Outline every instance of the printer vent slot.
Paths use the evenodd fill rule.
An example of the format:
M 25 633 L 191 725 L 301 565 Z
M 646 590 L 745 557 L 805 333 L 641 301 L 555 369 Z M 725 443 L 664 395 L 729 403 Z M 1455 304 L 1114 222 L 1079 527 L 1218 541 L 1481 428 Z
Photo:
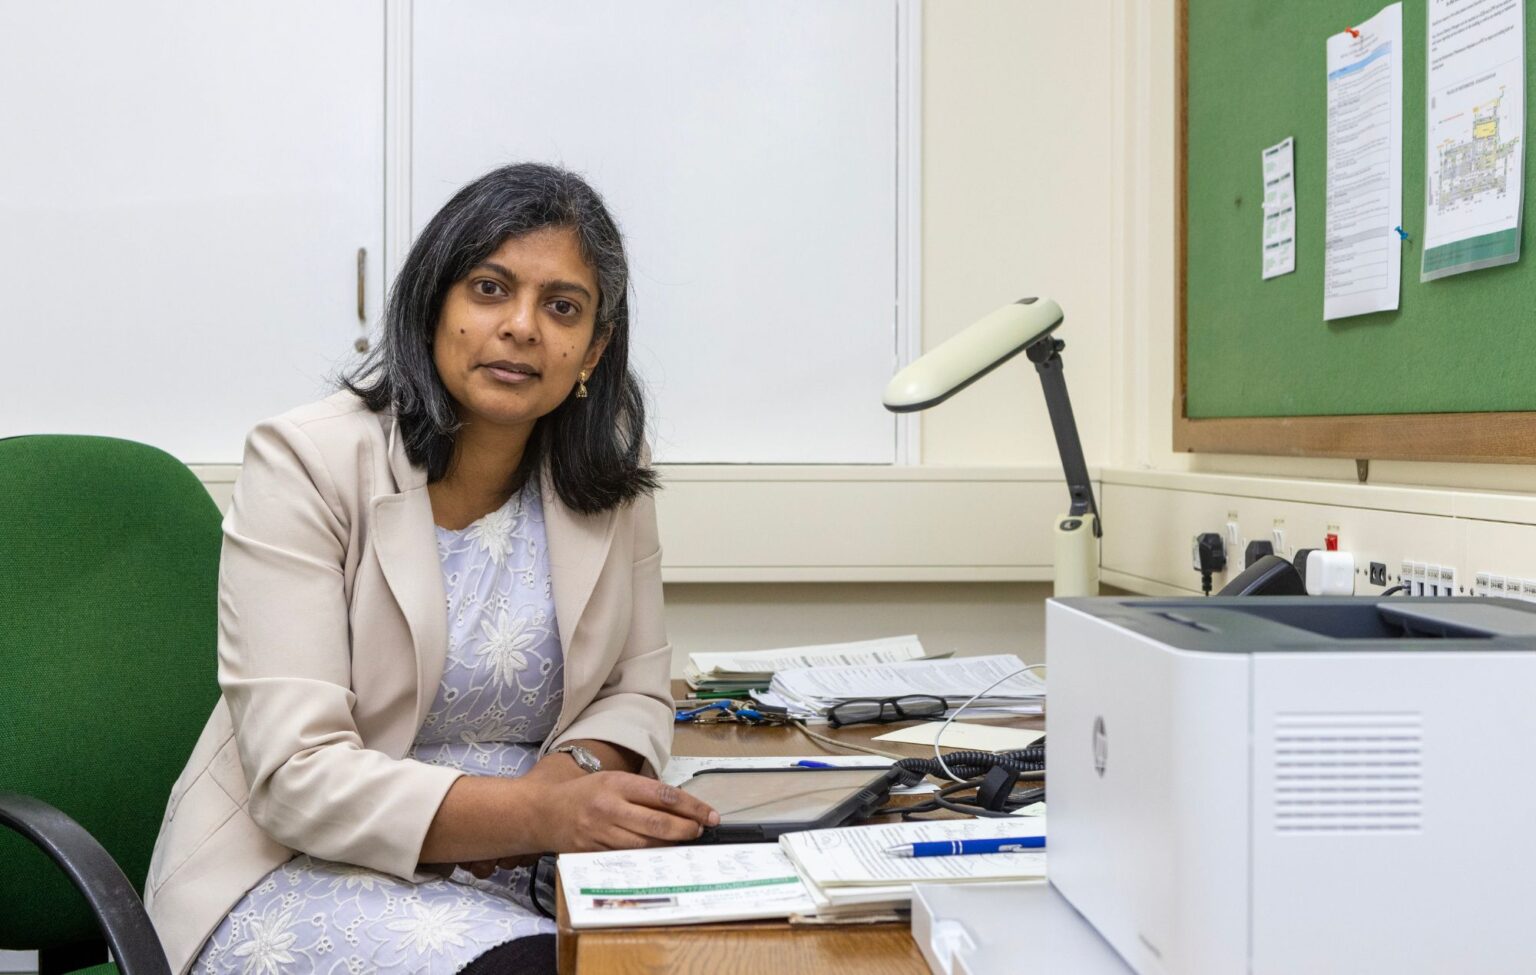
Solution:
M 1355 713 L 1280 713 L 1275 718 L 1272 752 L 1274 767 L 1274 813 L 1277 831 L 1284 833 L 1395 833 L 1420 831 L 1422 823 L 1423 775 L 1423 721 L 1420 713 L 1359 712 Z

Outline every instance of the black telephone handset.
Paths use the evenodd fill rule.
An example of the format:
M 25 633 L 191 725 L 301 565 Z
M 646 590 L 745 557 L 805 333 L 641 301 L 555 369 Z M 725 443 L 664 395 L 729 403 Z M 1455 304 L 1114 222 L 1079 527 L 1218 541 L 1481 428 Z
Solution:
M 1286 596 L 1307 595 L 1306 587 L 1302 577 L 1292 563 L 1279 556 L 1271 554 L 1260 558 L 1231 580 L 1218 592 L 1218 596 Z

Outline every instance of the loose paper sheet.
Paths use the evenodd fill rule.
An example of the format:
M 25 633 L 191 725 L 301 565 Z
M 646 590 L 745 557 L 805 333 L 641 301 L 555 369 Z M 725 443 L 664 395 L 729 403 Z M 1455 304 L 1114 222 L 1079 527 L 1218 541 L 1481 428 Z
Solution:
M 1264 150 L 1261 155 L 1261 168 L 1264 185 L 1263 212 L 1262 279 L 1267 279 L 1295 271 L 1295 211 L 1293 138 L 1289 138 Z
M 1475 269 L 1518 261 L 1523 189 L 1523 104 L 1525 89 L 1523 0 L 1429 0 L 1427 16 L 1426 163 L 1426 221 L 1420 279 L 1426 281 Z
M 976 724 L 956 721 L 950 724 L 944 734 L 942 748 L 952 748 L 1000 752 L 1026 748 L 1045 735 L 1044 731 Z M 873 740 L 918 744 L 933 747 L 937 733 L 944 727 L 944 722 L 927 722 L 876 736 Z
M 1401 240 L 1396 229 L 1401 225 L 1402 177 L 1402 3 L 1393 3 L 1353 31 L 1330 36 L 1327 41 L 1327 151 L 1324 319 L 1331 320 L 1399 307 Z

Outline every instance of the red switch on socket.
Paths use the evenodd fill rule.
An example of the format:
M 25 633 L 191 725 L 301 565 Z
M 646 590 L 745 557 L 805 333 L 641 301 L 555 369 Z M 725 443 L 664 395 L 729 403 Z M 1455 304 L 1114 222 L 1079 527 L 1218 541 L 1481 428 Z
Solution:
M 1339 537 L 1337 533 L 1330 532 L 1325 535 L 1325 550 L 1330 552 L 1339 550 Z

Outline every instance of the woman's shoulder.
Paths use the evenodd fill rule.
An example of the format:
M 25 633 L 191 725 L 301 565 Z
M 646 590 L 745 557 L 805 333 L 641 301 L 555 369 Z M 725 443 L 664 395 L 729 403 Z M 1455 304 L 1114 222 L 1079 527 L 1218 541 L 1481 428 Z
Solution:
M 342 390 L 321 400 L 302 405 L 262 421 L 251 432 L 247 441 L 246 462 L 285 466 L 296 463 L 315 474 L 314 468 L 323 468 L 332 480 L 357 480 L 365 477 L 365 470 L 385 461 L 393 416 L 373 412 L 360 397 L 348 390 Z
M 321 449 L 355 446 L 362 439 L 386 440 L 393 417 L 372 412 L 362 398 L 349 390 L 344 389 L 323 399 L 302 405 L 265 420 L 256 426 L 256 430 L 288 439 L 300 434 Z

